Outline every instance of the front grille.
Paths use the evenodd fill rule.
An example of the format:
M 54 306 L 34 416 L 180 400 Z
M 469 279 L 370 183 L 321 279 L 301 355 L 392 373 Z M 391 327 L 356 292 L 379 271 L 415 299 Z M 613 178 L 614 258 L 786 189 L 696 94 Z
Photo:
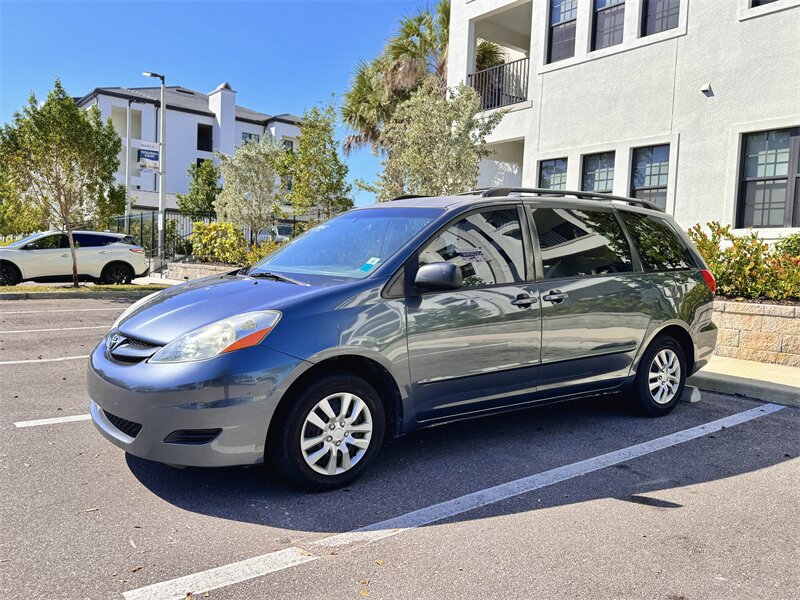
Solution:
M 189 445 L 200 445 L 208 443 L 217 438 L 222 431 L 219 427 L 215 429 L 177 430 L 171 433 L 164 440 L 165 443 Z
M 118 341 L 110 349 L 110 355 L 115 361 L 132 364 L 141 362 L 154 355 L 160 346 L 139 339 L 127 337 L 118 334 L 110 338 L 108 344 L 110 345 L 114 343 L 114 337 L 119 336 Z
M 103 412 L 107 419 L 119 430 L 123 433 L 132 438 L 136 438 L 142 427 L 142 425 L 122 418 L 103 410 Z

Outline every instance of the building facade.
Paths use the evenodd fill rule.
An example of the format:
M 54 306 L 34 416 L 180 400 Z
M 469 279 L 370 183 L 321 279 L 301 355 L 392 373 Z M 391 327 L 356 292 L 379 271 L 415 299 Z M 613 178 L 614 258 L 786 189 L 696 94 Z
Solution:
M 502 185 L 600 191 L 649 199 L 659 204 L 684 227 L 715 220 L 741 228 L 753 227 L 767 240 L 800 231 L 800 0 L 452 0 L 448 85 L 464 82 L 478 90 L 485 110 L 509 110 L 489 139 L 495 154 L 481 164 L 480 186 Z M 480 71 L 475 70 L 475 48 L 482 39 L 499 44 L 505 53 L 505 64 Z
M 259 140 L 265 135 L 270 135 L 283 143 L 285 147 L 292 148 L 299 133 L 300 118 L 290 114 L 270 115 L 236 105 L 236 93 L 228 83 L 224 83 L 208 94 L 185 88 L 172 86 L 166 88 L 166 181 L 165 196 L 167 209 L 177 209 L 176 193 L 187 194 L 189 184 L 188 167 L 203 160 L 214 160 L 214 152 L 232 154 L 239 145 L 251 139 Z M 122 140 L 119 169 L 116 175 L 117 183 L 126 184 L 133 210 L 152 210 L 158 207 L 159 176 L 156 172 L 142 167 L 140 161 L 159 140 L 160 87 L 138 88 L 97 88 L 75 102 L 82 107 L 97 103 L 104 121 L 109 117 Z

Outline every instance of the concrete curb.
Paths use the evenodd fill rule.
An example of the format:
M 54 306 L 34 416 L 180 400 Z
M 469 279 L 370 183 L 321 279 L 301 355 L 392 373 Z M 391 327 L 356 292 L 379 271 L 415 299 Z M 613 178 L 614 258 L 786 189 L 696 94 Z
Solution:
M 90 291 L 72 292 L 8 292 L 0 293 L 0 301 L 9 300 L 52 299 L 99 299 L 122 300 L 136 300 L 153 293 L 158 290 L 147 290 L 137 291 L 108 292 L 94 292 Z
M 800 387 L 776 383 L 767 381 L 710 372 L 700 371 L 687 379 L 687 384 L 692 385 L 704 390 L 747 397 L 793 407 L 800 407 Z

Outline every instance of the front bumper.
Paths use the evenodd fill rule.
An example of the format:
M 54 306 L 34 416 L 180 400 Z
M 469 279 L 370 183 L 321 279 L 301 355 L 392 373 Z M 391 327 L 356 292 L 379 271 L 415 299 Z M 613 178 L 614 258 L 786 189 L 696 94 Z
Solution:
M 278 402 L 294 372 L 304 366 L 304 361 L 263 346 L 257 346 L 203 361 L 175 364 L 124 364 L 111 360 L 102 342 L 93 352 L 87 369 L 87 383 L 92 421 L 104 437 L 130 454 L 154 461 L 183 466 L 226 466 L 259 463 L 263 461 L 267 431 Z M 164 439 L 176 430 L 222 429 L 212 441 L 202 444 L 165 443 Z M 121 419 L 142 427 L 119 427 Z

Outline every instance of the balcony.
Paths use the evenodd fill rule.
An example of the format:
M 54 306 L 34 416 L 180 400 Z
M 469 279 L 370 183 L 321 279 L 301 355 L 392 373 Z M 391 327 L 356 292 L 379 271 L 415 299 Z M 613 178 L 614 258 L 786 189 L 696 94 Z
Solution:
M 482 110 L 489 110 L 503 107 L 527 101 L 529 78 L 529 58 L 525 57 L 517 60 L 471 73 L 467 77 L 468 85 L 476 90 L 481 99 Z

